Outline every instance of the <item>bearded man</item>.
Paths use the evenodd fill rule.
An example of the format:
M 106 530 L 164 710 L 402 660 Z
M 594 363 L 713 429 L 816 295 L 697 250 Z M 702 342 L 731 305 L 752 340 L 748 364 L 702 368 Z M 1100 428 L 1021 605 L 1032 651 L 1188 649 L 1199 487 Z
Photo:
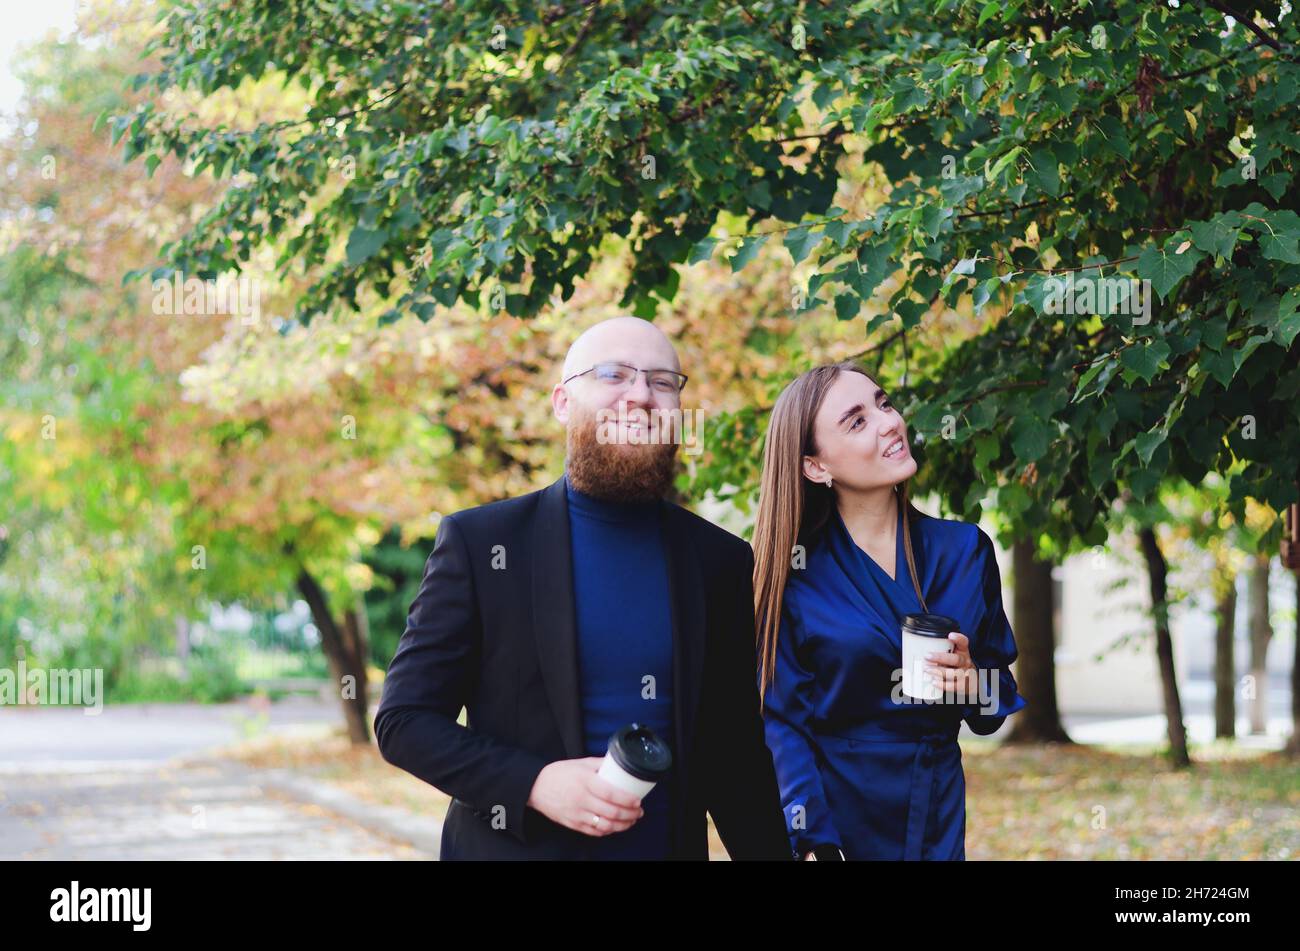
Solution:
M 550 397 L 555 418 L 566 427 L 566 472 L 546 489 L 444 516 L 386 680 L 374 727 L 383 758 L 453 797 L 441 839 L 441 859 L 708 859 L 707 811 L 732 859 L 792 859 L 773 766 L 759 712 L 752 585 L 753 556 L 749 544 L 666 499 L 675 477 L 684 376 L 671 341 L 648 321 L 621 316 L 590 327 L 573 342 Z M 667 745 L 671 766 L 643 798 L 597 774 L 612 736 L 632 723 Z

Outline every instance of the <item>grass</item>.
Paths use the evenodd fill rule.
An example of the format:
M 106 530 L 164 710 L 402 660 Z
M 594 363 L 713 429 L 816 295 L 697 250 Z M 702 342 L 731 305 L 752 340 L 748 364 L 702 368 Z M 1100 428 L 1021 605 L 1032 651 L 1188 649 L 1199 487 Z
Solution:
M 174 656 L 142 658 L 133 663 L 124 675 L 106 688 L 106 700 L 111 703 L 169 703 L 184 702 L 221 703 L 260 690 L 259 682 L 274 684 L 293 684 L 301 692 L 314 692 L 329 683 L 325 659 L 317 652 L 313 653 L 277 651 L 242 645 L 227 651 L 196 650 L 187 662 Z M 268 691 L 277 697 L 285 691 L 277 689 Z
M 257 647 L 243 646 L 232 653 L 237 674 L 245 682 L 264 680 L 307 678 L 328 679 L 327 663 L 321 651 L 292 651 L 270 650 Z
M 1010 747 L 987 741 L 963 742 L 963 759 L 967 782 L 967 859 L 1068 860 L 1300 859 L 1300 767 L 1282 755 L 1240 751 L 1225 743 L 1196 750 L 1197 763 L 1191 770 L 1177 771 L 1165 764 L 1155 749 L 1087 747 Z M 232 756 L 256 768 L 286 768 L 333 784 L 362 799 L 442 818 L 450 801 L 446 795 L 383 761 L 375 747 L 353 748 L 337 728 L 321 727 L 318 737 L 256 738 L 229 750 Z M 710 824 L 710 847 L 715 859 L 727 856 Z
M 1153 749 L 1079 746 L 1070 748 L 1014 747 L 972 744 L 962 747 L 968 787 L 967 852 L 970 859 L 1054 859 L 1183 860 L 1300 859 L 1300 765 L 1278 753 L 1245 752 L 1225 743 L 1197 749 L 1191 770 L 1174 770 Z

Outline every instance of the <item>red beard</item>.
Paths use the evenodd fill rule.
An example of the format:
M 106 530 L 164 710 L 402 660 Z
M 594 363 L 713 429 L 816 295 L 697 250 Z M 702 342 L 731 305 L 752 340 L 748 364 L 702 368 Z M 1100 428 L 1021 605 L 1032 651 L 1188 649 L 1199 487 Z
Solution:
M 598 423 L 596 415 L 573 401 L 573 411 L 567 431 L 566 469 L 570 483 L 579 491 L 590 496 L 614 502 L 646 502 L 663 498 L 673 486 L 677 466 L 677 444 L 675 438 L 643 443 L 600 441 L 597 428 L 604 424 L 609 432 L 615 432 L 618 422 Z M 663 419 L 663 433 L 670 433 L 669 423 Z

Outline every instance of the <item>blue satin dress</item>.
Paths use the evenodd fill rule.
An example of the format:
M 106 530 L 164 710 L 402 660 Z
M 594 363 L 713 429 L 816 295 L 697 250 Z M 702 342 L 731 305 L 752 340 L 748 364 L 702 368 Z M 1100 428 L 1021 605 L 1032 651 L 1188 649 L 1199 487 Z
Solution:
M 893 579 L 853 541 L 837 511 L 833 511 L 820 538 L 807 548 L 805 568 L 792 570 L 785 592 L 773 682 L 763 697 L 766 738 L 773 753 L 791 845 L 799 857 L 818 844 L 836 844 L 850 860 L 960 860 L 965 858 L 965 782 L 957 737 L 962 719 L 978 734 L 994 733 L 1009 715 L 1025 707 L 1009 667 L 1018 654 L 1003 605 L 999 572 L 991 539 L 975 524 L 920 515 L 911 521 L 914 557 L 930 613 L 953 617 L 970 640 L 971 657 L 978 668 L 988 669 L 986 703 L 897 703 L 903 615 L 922 611 L 910 578 L 903 545 L 901 513 Z

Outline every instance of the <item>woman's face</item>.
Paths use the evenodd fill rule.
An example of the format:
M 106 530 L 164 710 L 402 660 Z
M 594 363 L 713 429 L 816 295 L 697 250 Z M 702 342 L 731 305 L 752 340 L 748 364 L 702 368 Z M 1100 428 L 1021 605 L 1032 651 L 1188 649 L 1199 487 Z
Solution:
M 806 478 L 824 484 L 829 476 L 835 488 L 862 491 L 896 485 L 916 473 L 917 464 L 910 451 L 905 423 L 880 386 L 864 374 L 852 371 L 842 371 L 828 390 L 813 423 L 818 455 L 804 457 L 803 470 Z

